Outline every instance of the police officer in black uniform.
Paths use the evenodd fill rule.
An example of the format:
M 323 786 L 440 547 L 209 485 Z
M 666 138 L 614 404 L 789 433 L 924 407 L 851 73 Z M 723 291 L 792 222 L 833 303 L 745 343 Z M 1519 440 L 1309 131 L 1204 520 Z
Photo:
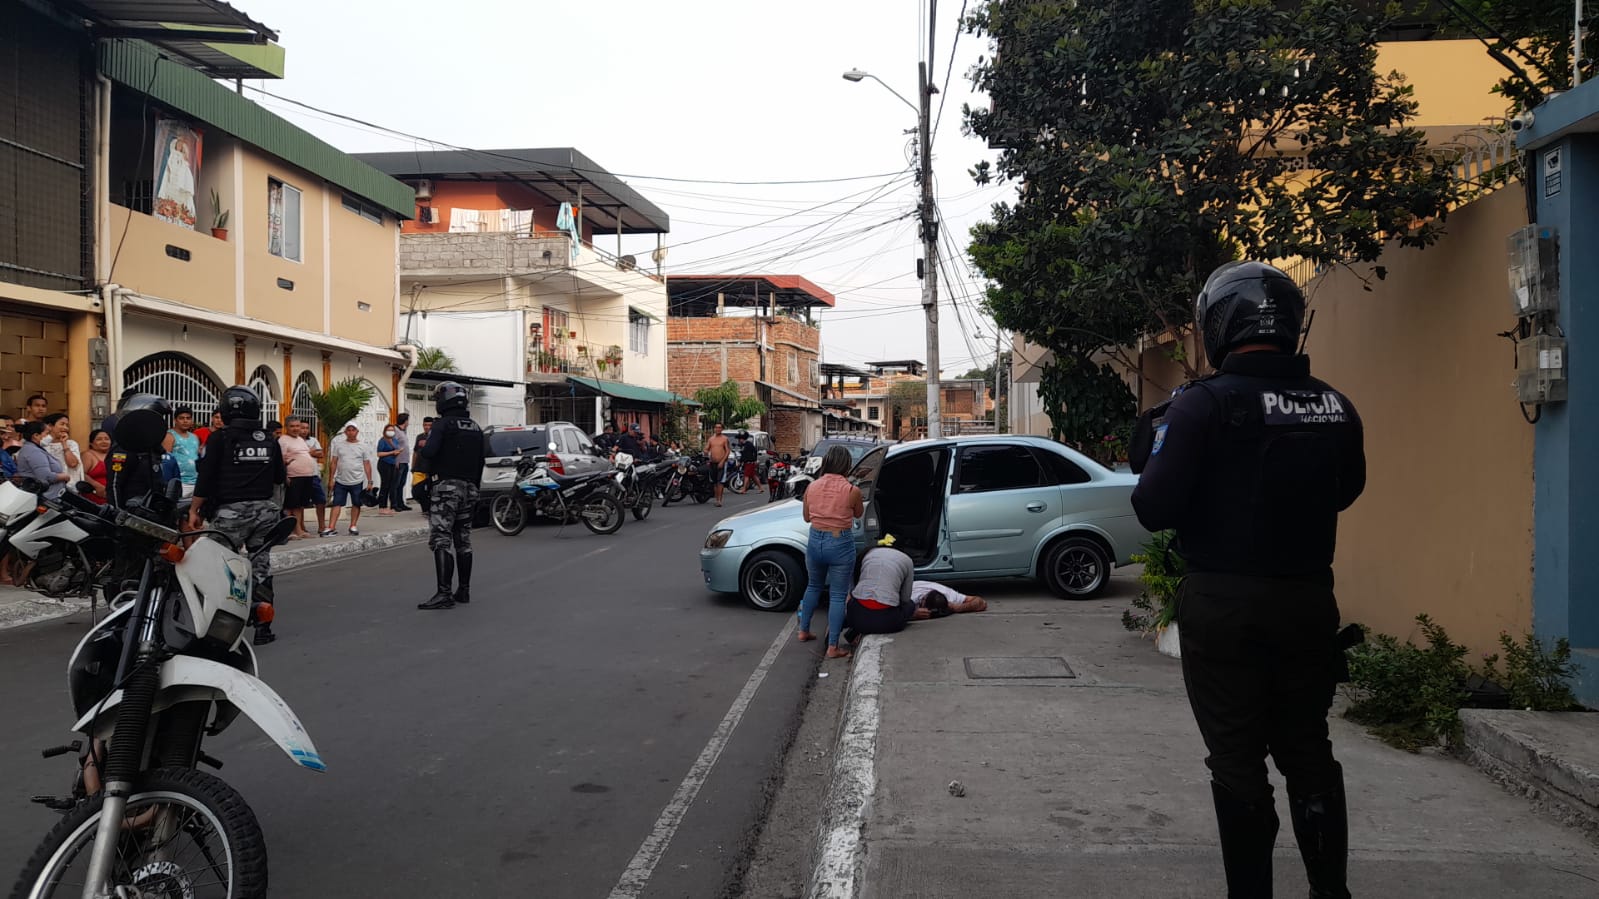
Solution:
M 171 420 L 171 405 L 159 395 L 138 392 L 130 389 L 124 392 L 117 409 L 102 421 L 102 428 L 112 435 L 113 442 L 106 463 L 107 495 L 109 505 L 118 508 L 127 508 L 130 501 L 149 497 L 163 486 L 160 475 L 162 455 L 158 444 L 153 450 L 135 449 L 124 446 L 117 425 L 127 413 L 142 411 L 152 412 L 163 420 Z
M 1131 460 L 1143 470 L 1131 500 L 1141 523 L 1150 530 L 1174 529 L 1187 572 L 1178 597 L 1184 679 L 1196 721 L 1206 744 L 1229 897 L 1270 897 L 1273 843 L 1279 827 L 1265 762 L 1268 751 L 1287 782 L 1290 815 L 1314 899 L 1346 899 L 1347 817 L 1341 765 L 1334 759 L 1326 720 L 1342 661 L 1332 569 L 1337 516 L 1361 495 L 1365 482 L 1362 426 L 1350 399 L 1310 375 L 1309 358 L 1295 353 L 1306 309 L 1303 295 L 1286 273 L 1258 261 L 1226 264 L 1211 275 L 1198 299 L 1197 316 L 1207 357 L 1218 373 L 1187 385 L 1155 419 L 1144 419 L 1146 457 Z
M 470 601 L 469 588 L 473 564 L 471 529 L 485 459 L 484 436 L 478 424 L 469 417 L 469 393 L 459 383 L 447 381 L 440 384 L 434 392 L 437 419 L 419 455 L 426 465 L 429 505 L 429 546 L 434 555 L 437 578 L 437 592 L 431 599 L 418 605 L 419 610 L 447 609 Z M 459 572 L 459 586 L 452 592 L 452 578 Z
M 273 499 L 275 487 L 285 483 L 285 468 L 278 441 L 268 434 L 261 419 L 261 401 L 255 392 L 246 386 L 233 386 L 224 391 L 217 408 L 222 414 L 226 427 L 209 435 L 205 452 L 197 465 L 197 479 L 188 520 L 190 530 L 202 529 L 204 520 L 251 553 L 256 600 L 273 603 L 269 552 L 260 552 L 283 517 L 282 509 Z M 253 641 L 258 645 L 272 642 L 276 638 L 269 623 L 257 624 Z

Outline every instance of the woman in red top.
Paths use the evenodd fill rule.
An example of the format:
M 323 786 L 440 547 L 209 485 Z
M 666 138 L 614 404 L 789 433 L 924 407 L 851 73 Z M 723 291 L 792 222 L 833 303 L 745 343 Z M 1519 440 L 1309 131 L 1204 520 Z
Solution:
M 803 499 L 803 519 L 811 525 L 806 549 L 807 587 L 799 609 L 799 641 L 814 640 L 810 630 L 811 619 L 819 603 L 824 582 L 829 592 L 827 658 L 846 658 L 850 652 L 838 645 L 845 618 L 847 601 L 856 558 L 853 522 L 865 514 L 860 489 L 848 481 L 847 475 L 853 466 L 851 456 L 845 447 L 837 444 L 828 450 L 823 459 L 820 477 L 806 489 Z
M 94 486 L 93 492 L 84 492 L 84 497 L 103 505 L 107 500 L 107 458 L 111 444 L 111 437 L 105 429 L 94 429 L 90 435 L 88 445 L 82 454 L 82 463 L 86 481 Z

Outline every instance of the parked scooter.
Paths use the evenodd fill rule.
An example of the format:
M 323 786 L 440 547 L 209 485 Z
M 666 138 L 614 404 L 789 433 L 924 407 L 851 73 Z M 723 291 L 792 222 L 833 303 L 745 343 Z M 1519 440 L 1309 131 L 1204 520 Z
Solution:
M 635 520 L 645 520 L 653 509 L 656 496 L 655 480 L 661 463 L 637 463 L 631 454 L 618 451 L 611 458 L 614 468 L 613 476 L 617 487 L 618 497 L 623 507 L 630 510 Z
M 243 797 L 222 779 L 198 769 L 199 764 L 222 767 L 202 749 L 204 739 L 228 728 L 243 712 L 299 766 L 321 772 L 325 765 L 299 720 L 280 696 L 258 678 L 255 656 L 244 633 L 253 624 L 270 620 L 270 605 L 254 603 L 251 561 L 220 531 L 179 532 L 175 492 L 138 499 L 122 510 L 98 506 L 93 512 L 66 502 L 56 510 L 87 533 L 108 529 L 121 550 L 142 560 L 137 586 L 115 598 L 115 611 L 92 629 L 73 650 L 68 673 L 77 730 L 87 738 L 43 751 L 46 757 L 79 753 L 79 769 L 68 797 L 36 796 L 35 801 L 64 814 L 27 861 L 11 895 L 28 899 L 192 896 L 218 886 L 229 899 L 254 899 L 267 895 L 267 855 L 261 828 Z M 167 424 L 153 409 L 125 414 L 116 427 L 119 445 L 145 449 L 158 444 Z M 294 523 L 284 518 L 272 543 L 286 539 Z

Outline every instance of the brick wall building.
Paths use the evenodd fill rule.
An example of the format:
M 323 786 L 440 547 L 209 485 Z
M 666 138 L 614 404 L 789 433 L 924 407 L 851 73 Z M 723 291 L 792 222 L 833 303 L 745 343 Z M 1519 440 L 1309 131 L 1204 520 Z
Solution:
M 808 320 L 809 307 L 832 304 L 832 296 L 798 276 L 675 276 L 667 280 L 671 313 L 667 321 L 668 389 L 685 396 L 732 380 L 744 395 L 757 398 L 768 408 L 758 421 L 736 424 L 771 432 L 776 452 L 797 454 L 821 439 L 823 418 L 818 381 L 820 329 Z M 749 308 L 749 314 L 726 314 L 729 306 Z

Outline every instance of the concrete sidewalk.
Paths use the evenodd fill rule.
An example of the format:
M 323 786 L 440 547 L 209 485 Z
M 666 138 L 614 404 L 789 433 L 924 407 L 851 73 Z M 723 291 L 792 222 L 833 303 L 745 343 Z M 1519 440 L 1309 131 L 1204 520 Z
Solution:
M 411 511 L 389 516 L 379 516 L 376 509 L 364 510 L 360 521 L 359 536 L 348 536 L 348 508 L 341 517 L 339 536 L 325 538 L 312 537 L 293 541 L 272 550 L 272 568 L 275 573 L 283 573 L 334 559 L 356 555 L 392 546 L 424 541 L 427 535 L 426 519 L 414 504 Z M 0 587 L 0 630 L 65 616 L 89 609 L 86 601 L 48 599 L 26 590 L 14 587 Z M 308 515 L 311 526 L 315 525 L 314 515 Z
M 1031 585 L 985 589 L 990 611 L 915 624 L 892 638 L 870 637 L 855 658 L 813 895 L 847 897 L 1220 897 L 1225 893 L 1202 745 L 1184 695 L 1179 662 L 1156 654 L 1152 641 L 1123 630 L 1119 618 L 1137 582 L 1120 576 L 1109 599 L 1075 604 L 1040 596 Z M 1359 897 L 1570 897 L 1599 891 L 1599 852 L 1579 834 L 1545 819 L 1466 764 L 1438 753 L 1410 754 L 1385 746 L 1341 718 L 1333 718 L 1333 740 L 1346 772 L 1351 818 L 1351 890 Z M 1307 887 L 1286 815 L 1286 791 L 1274 773 L 1283 828 L 1277 841 L 1277 895 L 1303 896 Z

